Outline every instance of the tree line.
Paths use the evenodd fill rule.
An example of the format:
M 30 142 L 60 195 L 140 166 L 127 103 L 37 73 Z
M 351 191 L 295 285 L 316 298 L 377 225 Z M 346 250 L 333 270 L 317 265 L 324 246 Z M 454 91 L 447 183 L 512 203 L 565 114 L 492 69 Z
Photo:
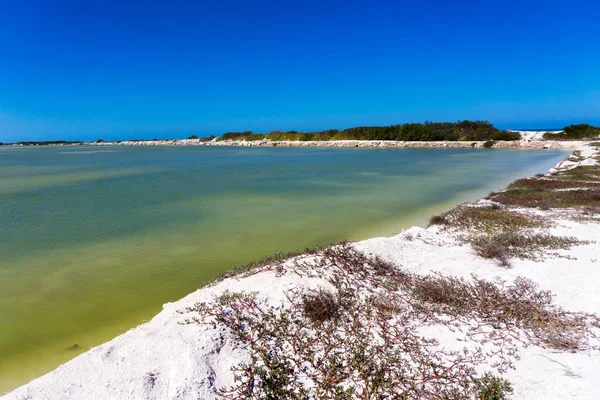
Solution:
M 332 129 L 314 132 L 282 131 L 273 131 L 267 134 L 255 134 L 250 131 L 238 132 L 228 132 L 222 135 L 218 140 L 261 140 L 266 139 L 274 141 L 288 140 L 293 141 L 319 141 L 342 140 L 384 140 L 407 141 L 485 141 L 508 140 L 520 140 L 520 133 L 500 130 L 487 121 L 469 121 L 465 120 L 454 123 L 448 122 L 438 122 L 412 123 L 384 126 L 369 126 L 355 127 L 342 130 Z
M 587 124 L 573 124 L 563 128 L 563 133 L 557 134 L 546 133 L 543 135 L 544 139 L 557 140 L 594 140 L 600 138 L 600 128 Z

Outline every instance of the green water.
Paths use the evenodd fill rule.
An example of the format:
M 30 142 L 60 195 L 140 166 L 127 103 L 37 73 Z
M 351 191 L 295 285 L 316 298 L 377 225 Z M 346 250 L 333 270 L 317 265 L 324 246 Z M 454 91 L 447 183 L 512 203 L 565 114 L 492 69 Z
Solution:
M 415 224 L 424 225 L 428 216 L 502 187 L 515 178 L 546 171 L 567 154 L 563 151 L 539 151 L 467 149 L 336 149 L 160 147 L 76 147 L 0 148 L 0 394 L 50 370 L 78 354 L 149 319 L 160 310 L 162 303 L 179 299 L 229 268 L 281 251 L 288 251 L 347 238 L 354 240 L 379 235 L 392 235 Z M 76 342 L 79 349 L 68 349 Z

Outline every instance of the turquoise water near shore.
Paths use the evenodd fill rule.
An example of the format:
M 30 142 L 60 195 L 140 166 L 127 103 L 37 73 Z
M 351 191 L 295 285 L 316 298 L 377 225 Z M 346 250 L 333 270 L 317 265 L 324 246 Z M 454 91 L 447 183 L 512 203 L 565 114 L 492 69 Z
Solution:
M 425 225 L 429 216 L 501 188 L 514 179 L 546 171 L 568 154 L 559 150 L 470 149 L 235 148 L 116 146 L 64 146 L 36 148 L 0 147 L 0 394 L 50 370 L 71 358 L 153 317 L 165 302 L 178 300 L 228 269 L 271 254 L 344 239 L 358 240 L 374 236 L 393 235 L 413 225 Z

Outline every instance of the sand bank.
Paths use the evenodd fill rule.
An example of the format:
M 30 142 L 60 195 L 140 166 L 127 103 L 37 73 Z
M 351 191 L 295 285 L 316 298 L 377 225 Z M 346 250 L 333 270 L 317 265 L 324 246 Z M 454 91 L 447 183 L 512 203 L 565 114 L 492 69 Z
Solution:
M 204 142 L 197 139 L 176 139 L 172 140 L 104 142 L 89 144 L 105 146 L 109 145 L 138 146 L 191 146 L 224 147 L 232 146 L 243 147 L 292 147 L 357 148 L 481 148 L 485 147 L 486 142 L 482 141 L 395 141 L 346 140 L 326 141 L 272 141 L 268 140 L 246 141 L 236 141 L 232 140 Z M 521 140 L 517 141 L 498 141 L 493 144 L 493 148 L 552 149 L 575 149 L 582 145 L 581 141 Z
M 489 146 L 496 148 L 550 149 L 575 149 L 582 145 L 582 141 L 565 141 L 543 140 L 544 132 L 522 131 L 515 131 L 521 134 L 522 140 L 489 142 L 483 141 L 402 141 L 380 140 L 343 140 L 321 141 L 273 141 L 265 139 L 252 141 L 240 140 L 228 140 L 220 141 L 216 140 L 206 141 L 199 139 L 146 140 L 124 141 L 104 141 L 99 143 L 93 142 L 88 144 L 104 146 L 110 145 L 139 146 L 208 146 L 271 147 L 316 147 L 369 148 L 481 148 Z M 562 131 L 549 132 L 552 133 L 561 133 Z

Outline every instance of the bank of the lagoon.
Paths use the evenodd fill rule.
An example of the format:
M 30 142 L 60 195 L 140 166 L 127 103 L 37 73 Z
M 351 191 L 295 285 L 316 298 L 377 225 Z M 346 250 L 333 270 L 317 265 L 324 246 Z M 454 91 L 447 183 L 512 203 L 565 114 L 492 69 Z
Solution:
M 207 141 L 200 139 L 141 140 L 109 141 L 87 143 L 95 146 L 193 146 L 216 147 L 292 147 L 315 148 L 436 148 L 510 148 L 533 149 L 575 149 L 582 143 L 580 141 L 550 140 L 540 140 L 545 132 L 535 132 L 521 131 L 522 140 L 484 141 L 405 141 L 383 140 L 335 140 L 325 141 L 269 140 L 265 139 L 249 141 L 245 140 L 215 140 Z M 550 133 L 560 133 L 560 131 Z
M 52 369 L 79 354 L 153 317 L 165 302 L 176 300 L 233 267 L 271 254 L 344 239 L 358 240 L 376 236 L 391 236 L 413 225 L 424 225 L 429 216 L 502 187 L 515 178 L 545 171 L 567 154 L 558 150 L 539 151 L 471 149 L 327 149 L 210 147 L 83 146 L 53 147 L 0 147 L 0 361 L 0 391 L 9 390 Z

